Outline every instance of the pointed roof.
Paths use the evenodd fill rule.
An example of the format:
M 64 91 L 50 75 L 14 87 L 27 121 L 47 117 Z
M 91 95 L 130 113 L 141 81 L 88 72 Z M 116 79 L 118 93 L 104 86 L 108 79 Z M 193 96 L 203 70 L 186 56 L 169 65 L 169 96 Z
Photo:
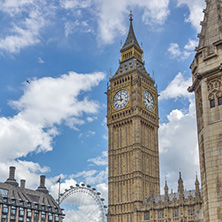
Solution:
M 203 10 L 204 14 L 204 20 L 200 23 L 202 27 L 201 32 L 198 36 L 200 40 L 199 41 L 199 45 L 197 48 L 197 50 L 201 50 L 202 48 L 207 47 L 209 48 L 221 41 L 222 25 L 222 19 L 221 21 L 222 13 L 222 8 L 220 2 L 220 0 L 206 0 L 206 8 L 207 9 Z
M 140 46 L 136 38 L 134 31 L 132 22 L 133 20 L 133 15 L 131 10 L 130 13 L 130 19 L 129 19 L 130 21 L 130 25 L 128 34 L 125 42 L 121 50 L 121 52 L 122 52 L 128 49 L 129 47 L 134 46 L 142 53 L 143 53 L 143 51 Z

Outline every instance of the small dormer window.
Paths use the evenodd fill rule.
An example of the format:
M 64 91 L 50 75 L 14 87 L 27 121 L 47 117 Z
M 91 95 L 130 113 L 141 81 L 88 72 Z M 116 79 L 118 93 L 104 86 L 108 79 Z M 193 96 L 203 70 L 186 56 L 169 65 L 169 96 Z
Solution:
M 210 108 L 216 107 L 215 106 L 215 101 L 216 100 L 212 99 L 210 101 Z
M 222 105 L 222 97 L 219 97 L 218 100 L 218 105 Z

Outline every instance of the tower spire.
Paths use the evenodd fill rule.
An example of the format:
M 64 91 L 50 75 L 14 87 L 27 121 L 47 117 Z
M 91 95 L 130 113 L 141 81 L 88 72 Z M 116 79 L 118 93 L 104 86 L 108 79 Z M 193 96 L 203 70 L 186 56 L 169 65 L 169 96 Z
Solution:
M 123 52 L 134 46 L 142 55 L 143 51 L 140 46 L 137 40 L 134 32 L 133 25 L 132 20 L 133 22 L 133 15 L 131 10 L 129 16 L 130 17 L 129 22 L 130 20 L 130 24 L 128 34 L 125 42 L 121 50 L 121 52 Z

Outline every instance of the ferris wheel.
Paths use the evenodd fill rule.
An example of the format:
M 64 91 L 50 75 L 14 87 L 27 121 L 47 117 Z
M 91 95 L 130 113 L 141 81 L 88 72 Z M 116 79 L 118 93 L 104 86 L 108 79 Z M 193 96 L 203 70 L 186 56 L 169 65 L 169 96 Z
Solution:
M 97 191 L 96 192 L 96 188 L 91 188 L 91 186 L 90 185 L 80 184 L 81 185 L 77 184 L 74 186 L 70 186 L 70 189 L 65 189 L 65 192 L 60 194 L 58 202 L 59 202 L 60 206 L 60 207 L 64 209 L 65 217 L 64 222 L 78 222 L 82 221 L 87 222 L 106 222 L 106 211 L 107 207 L 104 203 L 105 199 L 101 197 L 101 193 Z

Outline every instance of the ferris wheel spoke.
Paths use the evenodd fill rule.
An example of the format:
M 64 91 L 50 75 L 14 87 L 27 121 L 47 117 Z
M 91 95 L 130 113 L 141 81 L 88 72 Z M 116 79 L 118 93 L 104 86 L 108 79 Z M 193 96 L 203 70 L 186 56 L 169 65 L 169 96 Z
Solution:
M 64 209 L 66 216 L 64 222 L 77 222 L 81 221 L 88 222 L 105 222 L 106 216 L 105 217 L 104 203 L 103 205 L 104 198 L 102 201 L 100 198 L 100 193 L 96 193 L 94 189 L 90 190 L 88 186 L 86 187 L 81 186 L 75 187 L 70 188 L 72 189 L 67 190 L 62 194 L 62 198 L 60 199 L 62 207 Z

